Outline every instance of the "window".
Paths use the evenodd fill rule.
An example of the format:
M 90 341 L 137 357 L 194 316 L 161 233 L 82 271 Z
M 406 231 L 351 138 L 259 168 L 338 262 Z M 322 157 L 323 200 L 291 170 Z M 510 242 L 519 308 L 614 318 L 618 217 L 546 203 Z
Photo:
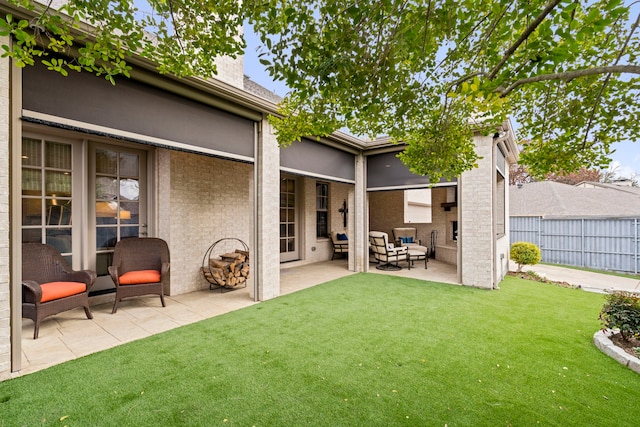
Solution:
M 316 183 L 316 237 L 328 237 L 328 225 L 329 187 L 328 183 Z
M 504 235 L 506 231 L 505 226 L 505 179 L 498 171 L 497 175 L 496 186 L 496 201 L 497 205 L 496 210 L 496 234 L 500 236 Z
M 506 187 L 505 182 L 506 166 L 505 155 L 500 145 L 496 146 L 496 217 L 496 236 L 503 236 L 506 231 L 505 220 L 506 222 Z
M 44 242 L 56 247 L 66 258 L 70 263 L 72 248 L 72 144 L 36 138 L 23 138 L 22 143 L 22 242 Z
M 404 223 L 432 223 L 432 200 L 431 189 L 415 189 L 413 190 L 404 190 Z

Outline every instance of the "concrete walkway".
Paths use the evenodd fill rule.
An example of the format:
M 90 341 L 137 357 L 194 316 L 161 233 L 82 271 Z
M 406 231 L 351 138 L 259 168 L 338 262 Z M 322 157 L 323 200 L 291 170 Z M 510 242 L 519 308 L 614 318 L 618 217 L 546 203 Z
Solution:
M 539 264 L 532 266 L 524 266 L 522 271 L 533 271 L 541 276 L 553 281 L 559 281 L 581 286 L 584 290 L 596 292 L 603 292 L 613 290 L 640 291 L 640 279 L 633 279 L 605 274 L 579 270 L 575 269 L 552 265 Z M 517 271 L 517 265 L 512 262 L 510 264 L 510 271 Z

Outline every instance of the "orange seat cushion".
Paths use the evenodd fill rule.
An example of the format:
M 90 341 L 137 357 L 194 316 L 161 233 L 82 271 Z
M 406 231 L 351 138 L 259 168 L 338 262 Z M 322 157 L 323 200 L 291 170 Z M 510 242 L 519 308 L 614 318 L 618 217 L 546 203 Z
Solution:
M 119 277 L 119 283 L 123 285 L 133 284 L 154 283 L 161 281 L 161 276 L 159 271 L 155 270 L 142 270 L 138 271 L 133 271 L 126 273 Z
M 54 300 L 78 294 L 84 292 L 86 289 L 86 284 L 79 282 L 48 282 L 40 285 L 42 292 L 41 302 L 45 302 Z

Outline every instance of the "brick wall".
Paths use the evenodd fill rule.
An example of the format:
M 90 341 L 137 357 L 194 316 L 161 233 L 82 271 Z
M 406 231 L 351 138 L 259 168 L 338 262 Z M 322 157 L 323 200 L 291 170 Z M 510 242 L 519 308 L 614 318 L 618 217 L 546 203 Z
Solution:
M 247 164 L 183 152 L 165 150 L 158 155 L 159 186 L 158 190 L 159 236 L 168 241 L 171 253 L 171 283 L 170 296 L 207 288 L 209 284 L 202 276 L 200 271 L 204 254 L 212 243 L 223 238 L 239 238 L 249 246 L 252 223 L 252 204 L 250 193 L 253 171 L 252 166 Z M 229 248 L 222 245 L 216 247 L 216 254 L 219 250 L 223 252 L 242 247 L 239 243 L 232 242 Z

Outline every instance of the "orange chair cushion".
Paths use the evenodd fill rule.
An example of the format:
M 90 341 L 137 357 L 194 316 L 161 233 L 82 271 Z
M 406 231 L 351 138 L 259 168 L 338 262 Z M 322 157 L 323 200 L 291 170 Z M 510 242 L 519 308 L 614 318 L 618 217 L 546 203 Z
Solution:
M 40 285 L 42 292 L 41 302 L 45 302 L 54 300 L 78 294 L 86 291 L 86 284 L 79 282 L 48 282 Z
M 161 277 L 160 272 L 156 270 L 141 270 L 139 271 L 133 271 L 126 273 L 119 277 L 119 283 L 122 285 L 152 283 L 161 282 Z

